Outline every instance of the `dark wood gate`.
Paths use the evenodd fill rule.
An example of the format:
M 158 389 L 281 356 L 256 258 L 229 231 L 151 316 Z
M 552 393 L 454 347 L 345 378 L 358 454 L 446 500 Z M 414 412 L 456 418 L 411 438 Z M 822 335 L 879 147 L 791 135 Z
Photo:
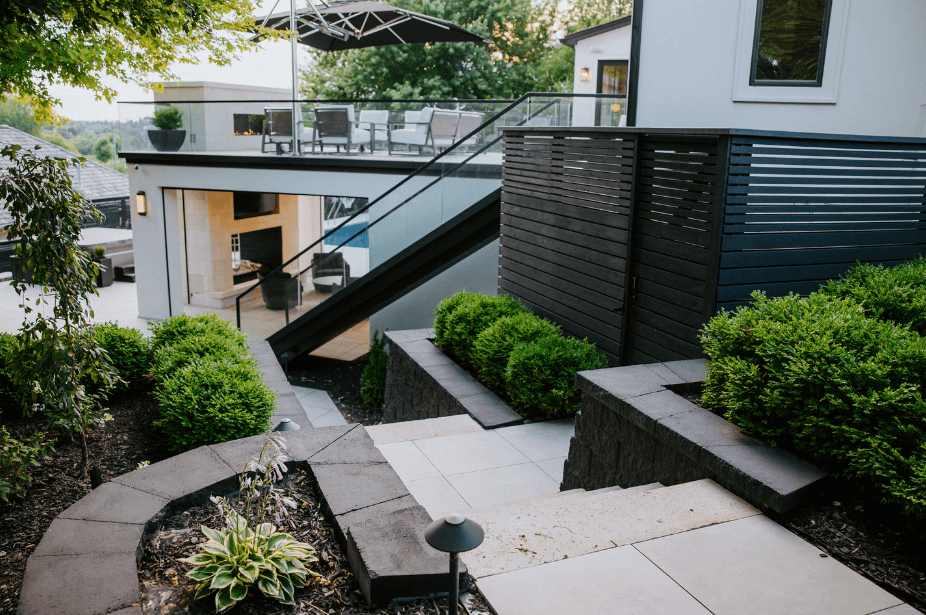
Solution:
M 733 308 L 748 302 L 752 291 L 761 290 L 772 296 L 810 292 L 849 269 L 856 261 L 893 264 L 922 253 L 926 245 L 926 139 L 858 137 L 731 130 L 652 130 L 629 128 L 517 128 L 505 129 L 499 292 L 516 297 L 535 312 L 560 324 L 567 333 L 593 341 L 615 365 L 701 357 L 698 330 L 720 308 Z

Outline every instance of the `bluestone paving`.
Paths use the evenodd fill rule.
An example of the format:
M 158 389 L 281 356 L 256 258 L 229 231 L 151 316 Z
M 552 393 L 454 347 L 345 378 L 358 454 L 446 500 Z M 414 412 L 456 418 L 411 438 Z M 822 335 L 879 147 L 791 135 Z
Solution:
M 433 520 L 453 512 L 465 513 L 471 508 L 445 477 L 439 477 L 406 482 L 406 486 L 411 494 L 420 505 L 424 507 Z
M 176 500 L 182 497 L 196 494 L 207 488 L 214 490 L 214 485 L 225 482 L 227 487 L 235 488 L 235 478 L 238 470 L 226 463 L 212 450 L 207 446 L 203 446 L 152 465 L 115 478 L 114 482 L 169 499 Z
M 481 427 L 468 415 L 456 415 L 401 423 L 383 424 L 365 428 L 376 445 L 386 444 L 466 433 L 483 431 Z
M 390 444 L 376 446 L 404 482 L 430 478 L 440 477 L 441 474 L 413 442 L 398 442 Z
M 58 518 L 81 520 L 144 524 L 157 515 L 169 504 L 170 499 L 113 482 L 106 482 L 64 511 Z
M 385 459 L 381 453 L 374 445 L 372 439 L 361 425 L 356 424 L 346 426 L 347 431 L 337 438 L 335 446 L 327 446 L 312 455 L 309 460 L 313 466 L 320 464 L 348 464 L 371 463 L 386 463 Z M 327 429 L 338 430 L 338 426 Z
M 53 614 L 82 615 L 103 615 L 138 603 L 139 597 L 137 563 L 135 553 L 108 553 L 110 554 L 67 555 L 44 557 L 30 557 L 23 579 L 18 615 L 49 615 Z M 105 583 L 100 583 L 100 579 L 105 579 Z
M 752 614 L 757 615 L 866 615 L 903 603 L 832 558 L 822 557 L 820 551 L 764 516 L 756 516 L 644 542 L 634 546 L 669 576 L 716 615 Z
M 312 420 L 312 424 L 317 427 L 326 427 L 346 424 L 346 421 L 340 411 L 336 410 L 331 410 Z
M 415 442 L 417 446 L 444 476 L 528 462 L 528 458 L 521 453 L 503 438 L 492 431 L 483 431 L 450 436 L 432 438 Z
M 51 556 L 128 553 L 140 555 L 142 550 L 140 544 L 144 531 L 144 524 L 135 524 L 65 519 L 57 518 L 51 524 L 33 553 L 35 557 Z
M 532 462 L 452 475 L 445 477 L 471 507 L 485 506 L 514 499 L 520 499 L 534 496 L 556 494 L 559 490 L 559 483 L 553 479 Z
M 494 431 L 511 444 L 529 459 L 535 462 L 550 459 L 567 457 L 569 449 L 569 440 L 575 432 L 575 424 L 572 418 L 540 422 L 511 427 L 500 428 Z
M 565 614 L 606 615 L 644 613 L 648 615 L 711 615 L 706 609 L 630 545 L 592 554 L 479 579 L 478 587 L 498 615 L 561 615 Z

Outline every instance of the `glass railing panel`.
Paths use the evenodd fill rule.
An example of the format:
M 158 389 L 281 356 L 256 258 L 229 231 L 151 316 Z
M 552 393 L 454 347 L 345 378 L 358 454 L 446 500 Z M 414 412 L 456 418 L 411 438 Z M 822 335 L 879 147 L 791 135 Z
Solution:
M 193 151 L 196 133 L 202 123 L 201 111 L 195 103 L 178 102 L 172 103 L 119 104 L 119 151 L 179 151 L 186 152 Z M 181 114 L 181 124 L 180 128 L 167 134 L 154 126 L 154 113 L 165 108 L 176 108 Z

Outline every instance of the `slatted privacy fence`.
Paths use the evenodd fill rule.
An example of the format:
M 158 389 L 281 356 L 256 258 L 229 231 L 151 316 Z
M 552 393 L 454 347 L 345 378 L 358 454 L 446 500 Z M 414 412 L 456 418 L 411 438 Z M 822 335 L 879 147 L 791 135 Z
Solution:
M 653 130 L 630 128 L 505 128 L 499 291 L 516 297 L 537 313 L 561 324 L 567 333 L 594 341 L 615 364 L 642 363 L 700 357 L 698 330 L 717 310 L 747 303 L 755 289 L 776 297 L 792 292 L 807 294 L 860 261 L 892 265 L 922 253 L 926 241 L 926 139 L 843 136 L 734 130 Z

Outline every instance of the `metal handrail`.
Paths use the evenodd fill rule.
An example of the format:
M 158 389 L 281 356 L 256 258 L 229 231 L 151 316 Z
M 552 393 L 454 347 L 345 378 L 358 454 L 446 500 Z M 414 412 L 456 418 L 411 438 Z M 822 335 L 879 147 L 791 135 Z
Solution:
M 508 103 L 515 102 L 521 99 L 460 99 L 452 98 L 450 99 L 302 99 L 296 100 L 278 99 L 256 100 L 207 100 L 203 101 L 187 100 L 129 101 L 118 101 L 117 104 L 138 105 L 177 104 L 199 104 L 264 103 L 292 104 L 315 103 L 325 104 L 332 103 L 396 103 L 400 104 L 415 103 L 440 103 L 445 104 L 454 103 Z M 578 96 L 589 96 L 587 95 L 574 95 Z
M 532 97 L 555 97 L 555 99 L 529 115 L 521 124 L 527 121 L 563 98 L 626 98 L 620 95 L 594 94 L 528 93 L 518 98 L 464 137 L 415 170 L 374 200 L 368 203 L 338 225 L 323 235 L 317 240 L 266 275 L 264 279 L 280 271 L 342 228 L 410 180 L 421 174 L 440 160 L 463 145 L 474 136 L 492 124 L 505 114 Z M 332 254 L 349 243 L 376 224 L 445 177 L 447 173 L 442 173 L 440 177 L 397 205 L 373 222 L 337 246 Z M 264 280 L 260 280 L 236 297 L 236 322 L 239 329 L 241 328 L 240 300 L 261 285 Z M 474 157 L 499 141 L 503 137 L 498 137 L 464 160 L 458 163 L 451 169 L 454 170 L 467 163 Z M 308 270 L 328 260 L 324 258 L 297 273 L 296 280 Z

